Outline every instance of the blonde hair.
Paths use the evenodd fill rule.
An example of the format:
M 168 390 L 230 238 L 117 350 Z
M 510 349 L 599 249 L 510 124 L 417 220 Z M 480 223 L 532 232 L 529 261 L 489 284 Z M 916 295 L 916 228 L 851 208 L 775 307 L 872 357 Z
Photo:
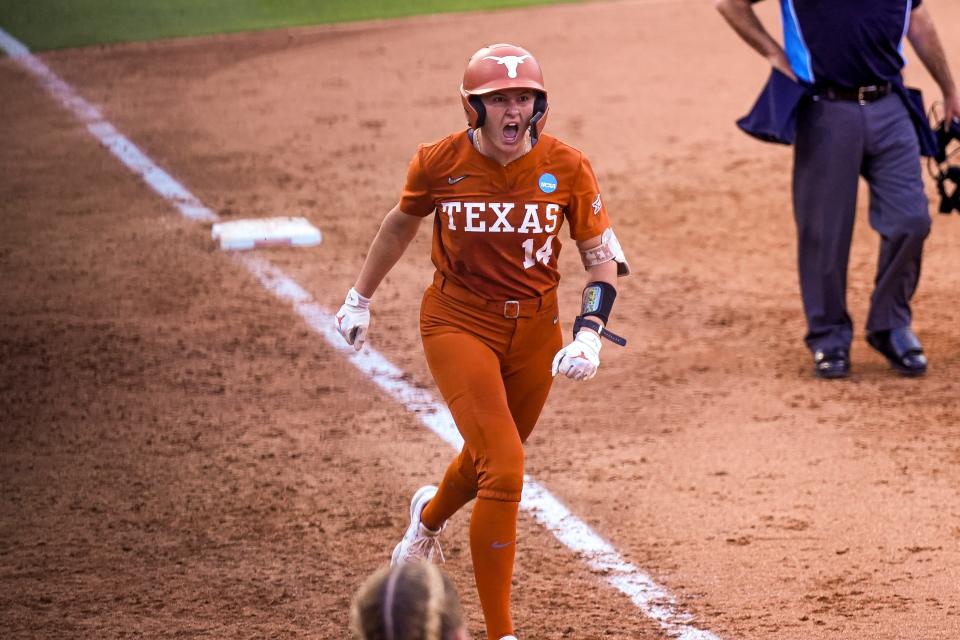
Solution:
M 381 568 L 369 577 L 359 589 L 352 602 L 350 616 L 351 630 L 356 640 L 451 640 L 463 624 L 459 601 L 450 581 L 435 565 L 423 563 Z

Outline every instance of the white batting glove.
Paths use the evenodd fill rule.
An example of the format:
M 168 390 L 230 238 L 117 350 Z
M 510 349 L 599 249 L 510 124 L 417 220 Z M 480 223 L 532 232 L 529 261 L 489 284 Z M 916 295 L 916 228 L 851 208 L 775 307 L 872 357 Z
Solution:
M 601 347 L 601 341 L 599 336 L 591 331 L 582 329 L 577 334 L 574 340 L 558 352 L 554 358 L 552 366 L 553 377 L 560 373 L 574 380 L 588 380 L 595 376 L 600 364 L 599 355 Z
M 351 287 L 343 304 L 336 315 L 337 330 L 342 335 L 346 342 L 354 347 L 356 351 L 360 351 L 365 341 L 370 321 L 370 314 L 369 309 L 370 299 L 363 296 Z

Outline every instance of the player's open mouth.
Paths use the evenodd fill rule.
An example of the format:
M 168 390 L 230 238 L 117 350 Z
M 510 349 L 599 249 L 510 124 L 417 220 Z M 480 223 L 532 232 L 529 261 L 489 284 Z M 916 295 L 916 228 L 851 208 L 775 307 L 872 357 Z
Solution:
M 519 124 L 515 123 L 504 125 L 503 130 L 503 135 L 504 141 L 508 144 L 515 144 L 519 138 L 520 130 Z

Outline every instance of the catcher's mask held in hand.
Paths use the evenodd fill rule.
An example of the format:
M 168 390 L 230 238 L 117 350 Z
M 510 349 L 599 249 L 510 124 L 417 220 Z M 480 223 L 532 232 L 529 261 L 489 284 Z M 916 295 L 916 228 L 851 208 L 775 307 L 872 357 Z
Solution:
M 535 141 L 544 127 L 548 110 L 547 95 L 540 66 L 536 59 L 522 47 L 503 43 L 489 45 L 477 51 L 468 62 L 460 89 L 461 97 L 469 128 L 478 129 L 483 125 L 485 118 L 485 108 L 480 96 L 505 89 L 518 88 L 532 89 L 536 92 L 533 115 L 530 122 L 530 138 Z
M 936 168 L 931 168 L 932 161 L 928 166 L 931 176 L 936 180 L 938 192 L 940 196 L 939 213 L 948 214 L 954 211 L 960 212 L 960 166 L 950 165 L 949 160 L 960 152 L 960 145 L 952 144 L 960 141 L 960 120 L 955 119 L 949 123 L 941 121 L 935 129 L 938 143 L 938 152 L 934 160 Z

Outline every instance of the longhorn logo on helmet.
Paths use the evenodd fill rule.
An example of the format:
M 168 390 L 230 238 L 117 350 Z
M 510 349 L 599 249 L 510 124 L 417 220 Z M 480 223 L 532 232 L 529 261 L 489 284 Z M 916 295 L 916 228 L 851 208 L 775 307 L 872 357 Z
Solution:
M 507 68 L 508 76 L 510 78 L 517 78 L 517 72 L 519 64 L 521 64 L 527 59 L 531 57 L 528 53 L 522 56 L 506 56 L 502 57 L 492 56 L 487 56 L 482 59 L 487 60 L 493 60 Z

